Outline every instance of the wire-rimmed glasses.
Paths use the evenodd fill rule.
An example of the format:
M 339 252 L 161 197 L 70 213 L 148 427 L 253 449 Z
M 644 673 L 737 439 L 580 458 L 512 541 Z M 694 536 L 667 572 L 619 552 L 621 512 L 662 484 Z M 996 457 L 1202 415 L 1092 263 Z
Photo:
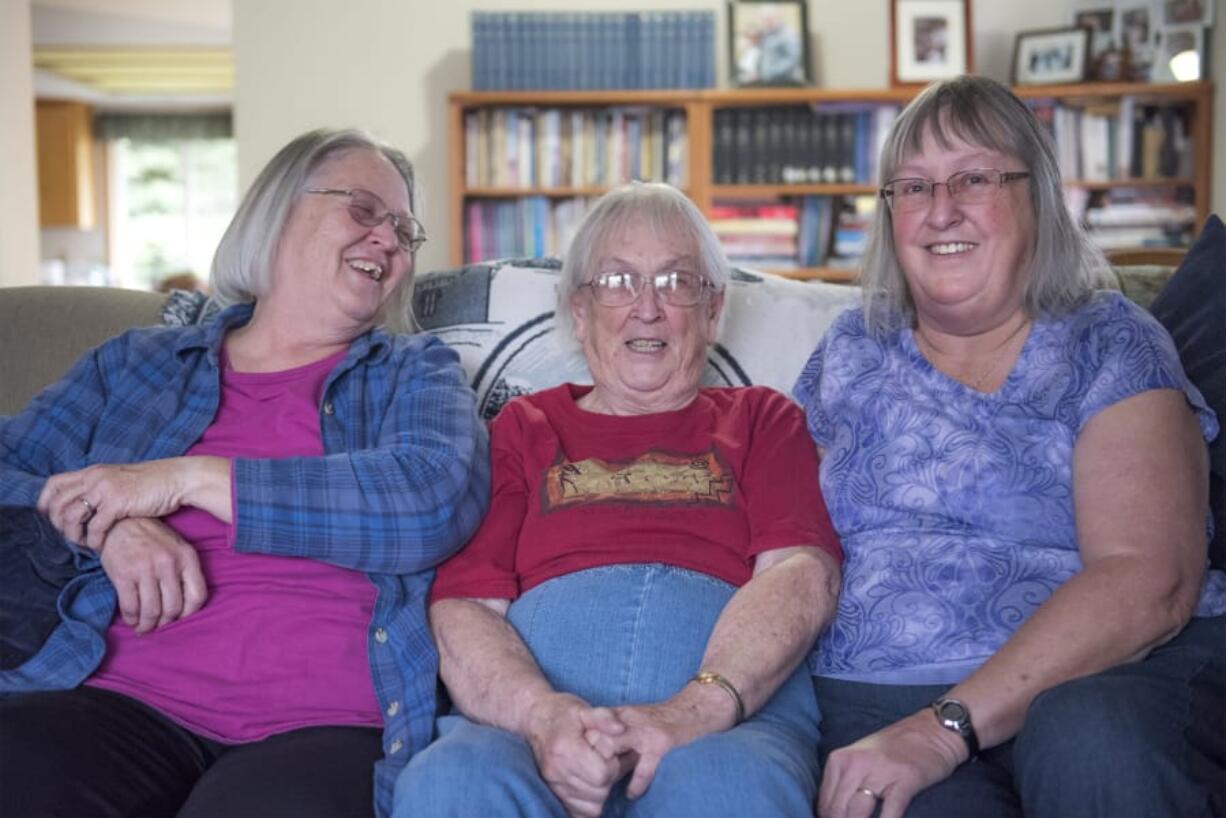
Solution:
M 348 209 L 350 217 L 360 225 L 373 228 L 390 219 L 399 246 L 406 251 L 415 252 L 428 238 L 424 227 L 413 215 L 393 213 L 378 196 L 371 192 L 360 188 L 343 189 L 323 188 L 307 188 L 306 193 L 343 196 L 349 198 Z
M 934 200 L 936 186 L 944 185 L 951 199 L 962 204 L 977 204 L 992 201 L 1005 183 L 1030 177 L 1031 173 L 1024 171 L 1003 171 L 996 169 L 977 168 L 960 171 L 953 174 L 944 182 L 937 182 L 924 178 L 912 177 L 889 180 L 878 192 L 887 203 L 893 212 L 907 212 L 926 208 Z
M 649 282 L 653 290 L 668 304 L 679 307 L 695 306 L 707 297 L 707 292 L 716 288 L 707 278 L 695 272 L 666 270 L 649 275 L 645 275 L 636 271 L 610 271 L 599 273 L 583 286 L 590 289 L 597 303 L 603 306 L 614 307 L 628 306 L 636 301 Z

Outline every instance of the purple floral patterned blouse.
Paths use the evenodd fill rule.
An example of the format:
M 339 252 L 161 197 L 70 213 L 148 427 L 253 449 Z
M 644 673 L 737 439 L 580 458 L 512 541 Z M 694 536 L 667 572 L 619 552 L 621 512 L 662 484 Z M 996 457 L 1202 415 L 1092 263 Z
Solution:
M 813 437 L 826 452 L 821 465 L 821 490 L 845 549 L 844 586 L 836 620 L 809 657 L 813 674 L 874 683 L 923 684 L 957 683 L 984 662 L 1057 587 L 1080 569 L 1073 505 L 1072 454 L 1079 431 L 1099 410 L 1148 389 L 1182 389 L 1208 441 L 1218 433 L 1217 419 L 1185 376 L 1168 333 L 1150 316 L 1118 293 L 1100 293 L 1070 315 L 1037 319 L 1011 373 L 995 393 L 979 393 L 937 371 L 920 353 L 909 329 L 880 334 L 867 332 L 861 310 L 846 311 L 837 319 L 807 363 L 795 387 Z M 1226 575 L 1213 570 L 1206 582 L 1196 615 L 1226 613 Z

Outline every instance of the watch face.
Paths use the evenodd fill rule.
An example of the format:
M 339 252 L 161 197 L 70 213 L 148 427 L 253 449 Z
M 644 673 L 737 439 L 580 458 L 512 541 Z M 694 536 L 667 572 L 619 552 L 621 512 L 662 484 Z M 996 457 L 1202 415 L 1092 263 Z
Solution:
M 964 723 L 968 718 L 966 710 L 959 701 L 945 701 L 940 706 L 940 714 L 943 719 L 958 723 Z

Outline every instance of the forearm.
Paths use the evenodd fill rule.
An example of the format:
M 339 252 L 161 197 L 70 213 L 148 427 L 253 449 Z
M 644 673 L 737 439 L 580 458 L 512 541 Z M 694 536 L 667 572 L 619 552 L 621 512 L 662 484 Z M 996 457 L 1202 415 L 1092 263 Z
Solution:
M 195 507 L 208 513 L 225 523 L 233 522 L 231 466 L 227 458 L 207 456 L 178 457 L 175 462 L 182 475 L 183 485 L 179 505 Z
M 702 662 L 702 669 L 718 673 L 735 685 L 744 703 L 746 715 L 752 714 L 767 701 L 810 651 L 817 636 L 834 615 L 840 584 L 840 572 L 833 559 L 815 547 L 796 550 L 767 569 L 757 574 L 734 595 L 721 614 L 709 640 Z
M 556 692 L 543 675 L 522 639 L 497 608 L 505 609 L 505 601 L 480 601 L 472 599 L 445 599 L 432 604 L 429 612 L 431 628 L 440 654 L 440 675 L 458 709 L 471 720 L 525 735 L 532 707 Z
M 1010 739 L 1020 731 L 1030 704 L 1039 693 L 1063 682 L 1144 657 L 1152 649 L 1173 637 L 1189 619 L 1200 583 L 1198 578 L 1182 577 L 1163 559 L 1131 556 L 1102 560 L 1078 573 L 1059 588 L 982 667 L 947 694 L 968 704 L 982 747 L 990 747 Z

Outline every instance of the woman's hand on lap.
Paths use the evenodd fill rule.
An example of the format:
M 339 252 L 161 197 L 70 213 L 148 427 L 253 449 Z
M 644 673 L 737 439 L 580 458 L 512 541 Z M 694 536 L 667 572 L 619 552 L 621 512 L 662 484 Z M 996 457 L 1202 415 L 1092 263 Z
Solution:
M 602 718 L 599 711 L 610 712 L 602 708 L 594 708 L 578 697 L 563 693 L 556 693 L 542 698 L 530 709 L 525 737 L 531 746 L 541 776 L 571 815 L 577 818 L 595 818 L 600 815 L 611 788 L 624 771 L 616 756 L 602 754 L 584 738 L 589 724 L 600 724 L 602 729 L 616 730 L 611 715 Z
M 194 548 L 158 519 L 132 518 L 119 521 L 110 529 L 101 552 L 101 565 L 117 592 L 119 611 L 124 621 L 138 633 L 144 633 L 197 612 L 207 600 L 208 592 L 198 556 Z
M 932 712 L 924 709 L 831 753 L 823 770 L 818 805 L 819 818 L 868 818 L 875 812 L 877 797 L 881 802 L 880 818 L 901 818 L 913 797 L 924 789 L 949 777 L 966 757 L 967 751 L 962 738 L 940 726 Z

